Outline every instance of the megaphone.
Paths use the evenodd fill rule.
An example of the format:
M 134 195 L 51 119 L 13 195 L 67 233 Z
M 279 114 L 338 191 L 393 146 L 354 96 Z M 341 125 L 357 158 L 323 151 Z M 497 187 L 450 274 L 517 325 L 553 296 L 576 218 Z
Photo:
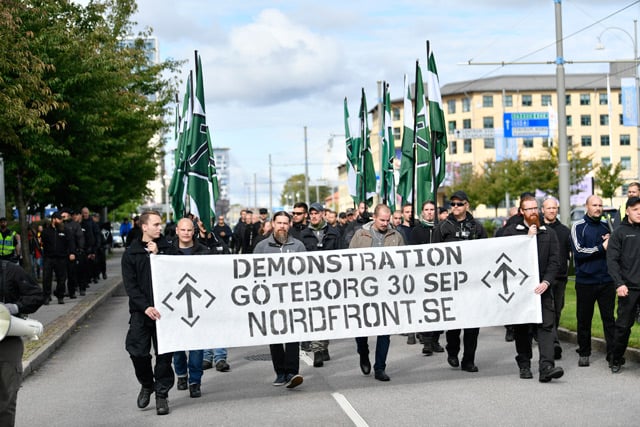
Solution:
M 37 340 L 39 335 L 41 335 L 43 331 L 43 325 L 39 321 L 32 319 L 23 319 L 18 317 L 12 316 L 7 308 L 2 304 L 0 304 L 0 342 L 7 336 L 22 336 L 27 337 L 32 340 Z

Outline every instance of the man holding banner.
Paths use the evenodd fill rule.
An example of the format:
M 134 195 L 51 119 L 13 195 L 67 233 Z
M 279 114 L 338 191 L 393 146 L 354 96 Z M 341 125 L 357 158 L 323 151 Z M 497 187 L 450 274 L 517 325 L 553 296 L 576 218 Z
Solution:
M 533 196 L 524 196 L 520 202 L 520 209 L 523 215 L 523 223 L 510 225 L 505 229 L 504 236 L 519 235 L 528 235 L 536 238 L 538 251 L 538 263 L 540 282 L 533 291 L 541 297 L 542 323 L 538 325 L 526 324 L 518 324 L 514 326 L 515 345 L 517 354 L 516 358 L 520 371 L 520 379 L 533 379 L 531 370 L 532 346 L 532 339 L 529 332 L 531 326 L 537 326 L 537 331 L 539 354 L 539 382 L 547 382 L 562 377 L 564 373 L 563 368 L 555 366 L 554 357 L 554 331 L 555 315 L 553 295 L 551 285 L 555 280 L 560 268 L 559 261 L 559 246 L 556 234 L 551 228 L 540 224 L 537 202 Z
M 388 226 L 392 215 L 389 207 L 383 204 L 378 204 L 374 210 L 372 222 L 366 224 L 361 228 L 356 231 L 350 242 L 349 248 L 359 248 L 397 246 L 403 246 L 405 243 L 401 234 L 396 230 Z M 376 351 L 374 369 L 374 378 L 380 381 L 389 381 L 390 377 L 385 373 L 386 365 L 386 360 L 390 343 L 390 335 L 378 335 L 376 345 Z M 369 359 L 368 337 L 357 337 L 356 340 L 358 353 L 360 357 L 360 366 L 361 370 L 364 375 L 369 375 L 371 371 L 371 365 Z
M 284 344 L 270 344 L 270 351 L 274 368 L 277 376 L 272 385 L 277 386 L 286 385 L 286 388 L 294 388 L 303 383 L 303 378 L 299 373 L 299 342 L 291 342 Z M 291 225 L 291 217 L 284 211 L 279 211 L 274 214 L 272 221 L 273 227 L 273 231 L 271 235 L 257 244 L 253 253 L 258 254 L 300 252 L 305 252 L 305 247 L 303 243 L 289 235 L 289 229 Z

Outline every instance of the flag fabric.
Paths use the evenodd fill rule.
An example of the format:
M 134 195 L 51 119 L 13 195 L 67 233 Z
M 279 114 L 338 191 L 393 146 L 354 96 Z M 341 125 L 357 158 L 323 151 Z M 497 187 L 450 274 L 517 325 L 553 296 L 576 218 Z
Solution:
M 422 74 L 419 62 L 416 62 L 416 75 L 415 86 L 416 90 L 415 107 L 415 142 L 416 146 L 415 155 L 415 172 L 416 180 L 415 186 L 416 190 L 414 212 L 418 212 L 421 208 L 424 202 L 429 200 L 435 201 L 431 186 L 432 181 L 431 176 L 431 144 L 429 132 L 429 126 Z
M 397 192 L 401 199 L 403 205 L 411 203 L 413 197 L 412 192 L 414 184 L 414 173 L 415 169 L 414 160 L 414 117 L 408 76 L 404 74 L 404 85 L 403 130 L 401 146 L 401 162 L 399 179 Z
M 344 115 L 345 137 L 347 162 L 346 163 L 348 186 L 349 195 L 353 198 L 354 202 L 357 203 L 357 178 L 356 168 L 360 143 L 358 138 L 351 135 L 347 98 L 345 96 L 344 103 Z
M 364 202 L 370 207 L 373 205 L 373 199 L 376 194 L 376 177 L 370 145 L 370 131 L 368 125 L 368 114 L 365 91 L 363 87 L 362 91 L 360 108 L 359 112 L 360 124 L 360 138 L 357 174 L 357 188 L 358 198 L 357 203 Z
M 190 212 L 195 216 L 201 219 L 207 231 L 212 229 L 212 220 L 215 216 L 215 202 L 219 195 L 217 175 L 214 156 L 208 127 L 206 121 L 203 76 L 200 56 L 196 53 L 195 91 L 192 98 L 193 108 L 193 116 L 186 145 L 185 158 L 187 181 L 187 192 Z
M 185 213 L 186 183 L 186 173 L 185 156 L 187 136 L 192 118 L 191 107 L 192 80 L 189 74 L 181 111 L 177 105 L 176 108 L 175 138 L 177 144 L 174 156 L 174 169 L 171 182 L 169 188 L 169 193 L 175 220 L 184 217 Z
M 427 84 L 427 90 L 429 110 L 429 134 L 433 148 L 433 164 L 436 170 L 430 173 L 435 179 L 429 189 L 432 199 L 435 200 L 435 196 L 438 188 L 445 179 L 446 171 L 446 151 L 448 146 L 447 139 L 447 132 L 437 70 L 435 58 L 433 52 L 430 52 L 428 57 Z
M 391 118 L 391 105 L 390 94 L 388 89 L 388 85 L 385 81 L 383 84 L 383 105 L 384 105 L 382 117 L 382 169 L 380 174 L 381 182 L 380 188 L 382 197 L 391 210 L 391 212 L 395 212 L 396 208 L 396 197 L 394 172 L 395 150 L 395 144 L 393 132 L 393 126 Z

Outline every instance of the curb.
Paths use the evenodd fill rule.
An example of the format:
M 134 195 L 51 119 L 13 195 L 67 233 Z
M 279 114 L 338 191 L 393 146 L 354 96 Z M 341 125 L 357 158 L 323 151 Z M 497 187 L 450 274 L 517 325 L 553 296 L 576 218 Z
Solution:
M 558 328 L 558 337 L 560 340 L 574 344 L 577 344 L 577 333 L 564 328 Z M 604 339 L 596 337 L 592 337 L 591 341 L 592 351 L 597 351 L 602 353 L 606 355 L 606 343 Z M 640 362 L 640 349 L 628 347 L 624 355 L 626 360 L 631 360 L 636 362 Z
M 85 320 L 92 312 L 114 294 L 123 283 L 121 279 L 117 279 L 110 284 L 105 284 L 102 292 L 92 295 L 85 299 L 75 307 L 46 326 L 44 335 L 41 339 L 43 342 L 37 348 L 28 358 L 23 360 L 23 379 L 38 369 L 50 356 L 57 349 L 74 333 L 79 324 Z M 25 346 L 29 345 L 25 342 Z

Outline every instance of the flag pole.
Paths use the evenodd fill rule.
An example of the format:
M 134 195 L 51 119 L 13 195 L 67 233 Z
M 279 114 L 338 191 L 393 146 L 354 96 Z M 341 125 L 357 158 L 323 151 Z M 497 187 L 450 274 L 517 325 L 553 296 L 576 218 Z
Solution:
M 387 81 L 382 81 L 383 88 L 382 103 L 378 105 L 382 105 L 382 108 L 379 109 L 380 117 L 381 129 L 380 134 L 381 136 L 385 135 L 385 126 L 388 126 L 385 122 L 386 116 L 386 101 L 388 88 L 387 87 Z M 388 188 L 389 184 L 385 176 L 383 180 L 383 177 L 386 171 L 386 165 L 382 164 L 383 157 L 384 159 L 383 150 L 385 149 L 384 145 L 384 141 L 381 141 L 381 147 L 380 154 L 381 164 L 380 175 L 384 185 L 381 189 L 383 196 L 383 203 L 388 205 L 387 201 L 388 192 Z M 389 138 L 387 134 L 387 139 Z
M 438 199 L 437 201 L 438 185 L 436 181 L 435 159 L 436 161 L 435 153 L 435 149 L 436 133 L 433 129 L 431 122 L 430 124 L 430 148 L 431 176 L 432 182 L 434 207 L 436 216 L 435 221 L 437 224 L 438 216 Z M 429 72 L 429 67 L 428 67 L 430 55 L 430 43 L 428 39 L 426 42 L 427 64 L 427 72 Z M 428 100 L 431 95 L 427 90 L 427 101 L 426 103 L 429 107 L 429 115 L 430 113 L 430 105 Z
M 416 59 L 416 67 L 414 83 L 413 110 L 414 115 L 413 132 L 413 157 L 412 180 L 411 178 L 412 186 L 411 215 L 411 223 L 413 223 L 414 218 L 416 209 L 415 205 L 417 201 L 417 185 L 416 181 L 417 177 L 417 117 L 418 114 L 417 109 L 417 83 L 419 63 L 419 59 Z

